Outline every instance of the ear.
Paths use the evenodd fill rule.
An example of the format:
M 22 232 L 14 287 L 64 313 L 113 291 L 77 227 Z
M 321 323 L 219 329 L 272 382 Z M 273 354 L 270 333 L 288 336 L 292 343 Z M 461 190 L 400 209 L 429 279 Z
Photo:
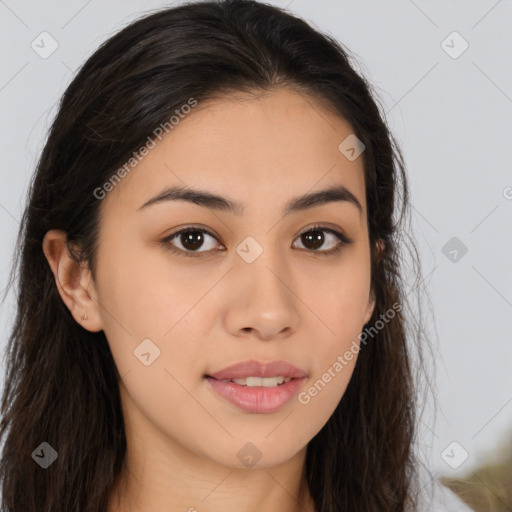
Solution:
M 42 246 L 44 253 L 53 273 L 60 296 L 77 322 L 84 328 L 92 332 L 98 332 L 103 328 L 96 291 L 90 270 L 86 266 L 77 262 L 68 249 L 66 244 L 67 238 L 66 232 L 59 230 L 50 230 L 45 235 Z
M 365 325 L 370 319 L 373 313 L 375 306 L 375 300 L 374 291 L 372 288 L 370 295 L 368 303 L 363 320 L 363 325 Z M 377 249 L 377 264 L 379 263 L 384 253 L 385 245 L 384 240 L 380 239 L 376 241 Z
M 366 324 L 370 319 L 373 313 L 375 306 L 375 299 L 373 295 L 373 290 L 370 294 L 370 296 L 366 310 L 363 320 L 363 325 L 367 325 Z

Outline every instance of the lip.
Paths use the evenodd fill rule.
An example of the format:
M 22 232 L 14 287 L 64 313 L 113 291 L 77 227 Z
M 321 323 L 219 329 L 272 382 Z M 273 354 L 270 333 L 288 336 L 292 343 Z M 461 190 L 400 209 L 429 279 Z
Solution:
M 293 378 L 284 384 L 273 387 L 264 387 L 260 386 L 252 387 L 241 385 L 231 381 L 227 382 L 210 377 L 206 377 L 206 381 L 212 388 L 216 392 L 222 397 L 244 411 L 251 413 L 272 413 L 278 410 L 291 400 L 298 392 L 306 378 Z
M 252 413 L 271 413 L 278 410 L 291 400 L 293 396 L 297 394 L 307 377 L 306 372 L 285 361 L 258 362 L 260 361 L 250 360 L 234 364 L 219 371 L 211 374 L 205 375 L 204 378 L 214 391 L 231 403 L 244 411 Z M 277 386 L 271 387 L 258 386 L 252 387 L 241 385 L 234 382 L 223 382 L 227 379 L 245 378 L 251 376 L 262 378 L 280 376 L 292 379 L 287 382 Z
M 244 378 L 251 376 L 261 377 L 263 378 L 277 376 L 282 376 L 286 378 L 299 379 L 307 377 L 307 375 L 304 371 L 285 361 L 278 361 L 262 362 L 254 360 L 249 360 L 234 364 L 219 371 L 214 373 L 208 374 L 204 377 L 210 377 L 217 380 Z

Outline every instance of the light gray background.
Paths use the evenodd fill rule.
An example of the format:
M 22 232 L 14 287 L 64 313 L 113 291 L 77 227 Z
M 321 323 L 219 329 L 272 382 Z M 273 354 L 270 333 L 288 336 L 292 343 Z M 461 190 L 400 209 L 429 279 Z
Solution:
M 463 475 L 481 462 L 483 453 L 494 448 L 512 429 L 512 338 L 510 332 L 512 309 L 511 235 L 512 229 L 512 175 L 510 162 L 512 107 L 512 1 L 397 0 L 393 1 L 275 0 L 269 2 L 289 9 L 345 44 L 356 56 L 358 69 L 372 82 L 387 113 L 387 119 L 404 152 L 412 191 L 413 228 L 422 259 L 423 275 L 433 303 L 435 315 L 428 320 L 430 332 L 437 332 L 437 416 L 434 422 L 433 406 L 422 420 L 422 452 L 435 475 Z M 0 0 L 0 42 L 2 49 L 0 77 L 0 103 L 2 123 L 1 151 L 0 224 L 2 241 L 0 254 L 1 290 L 6 286 L 14 242 L 29 180 L 59 100 L 77 68 L 106 39 L 145 11 L 180 2 L 142 1 L 30 1 Z M 56 51 L 44 60 L 30 46 L 45 30 L 59 43 Z M 1 354 L 15 309 L 12 293 L 1 308 Z M 450 238 L 457 237 L 469 250 L 455 262 L 442 252 Z M 440 454 L 455 440 L 458 444 L 447 449 L 453 466 L 467 450 L 469 458 L 454 470 Z M 470 45 L 464 53 L 453 59 L 464 43 L 450 34 L 455 31 Z

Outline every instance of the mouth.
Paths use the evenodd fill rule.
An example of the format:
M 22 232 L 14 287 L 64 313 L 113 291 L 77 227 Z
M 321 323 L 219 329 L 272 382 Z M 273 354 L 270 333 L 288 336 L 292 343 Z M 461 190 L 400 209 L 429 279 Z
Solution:
M 224 404 L 229 403 L 237 409 L 247 413 L 260 414 L 270 414 L 278 411 L 291 402 L 293 397 L 299 392 L 306 380 L 306 376 L 295 377 L 279 375 L 264 377 L 250 375 L 242 377 L 224 378 L 220 379 L 207 373 L 203 378 L 208 387 Z
M 297 367 L 285 361 L 260 362 L 254 360 L 250 360 L 234 364 L 219 371 L 205 374 L 203 379 L 216 396 L 221 398 L 224 403 L 228 402 L 238 409 L 246 412 L 264 414 L 276 412 L 290 402 L 293 397 L 299 392 L 307 377 L 306 373 Z
M 291 377 L 277 376 L 273 377 L 269 377 L 263 378 L 264 377 L 251 376 L 243 378 L 223 379 L 217 379 L 214 377 L 206 374 L 203 378 L 216 380 L 220 382 L 227 383 L 231 382 L 236 384 L 240 386 L 249 387 L 263 387 L 267 388 L 278 387 L 283 385 L 295 379 Z

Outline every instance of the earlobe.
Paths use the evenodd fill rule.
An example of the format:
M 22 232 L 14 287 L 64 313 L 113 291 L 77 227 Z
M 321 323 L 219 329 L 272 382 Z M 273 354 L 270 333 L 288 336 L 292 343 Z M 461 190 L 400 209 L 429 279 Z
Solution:
M 56 284 L 59 294 L 75 319 L 81 326 L 90 331 L 95 332 L 102 330 L 102 324 L 93 281 L 89 269 L 78 262 L 69 251 L 66 243 L 67 237 L 65 232 L 61 230 L 49 230 L 43 240 L 42 248 L 55 279 Z

